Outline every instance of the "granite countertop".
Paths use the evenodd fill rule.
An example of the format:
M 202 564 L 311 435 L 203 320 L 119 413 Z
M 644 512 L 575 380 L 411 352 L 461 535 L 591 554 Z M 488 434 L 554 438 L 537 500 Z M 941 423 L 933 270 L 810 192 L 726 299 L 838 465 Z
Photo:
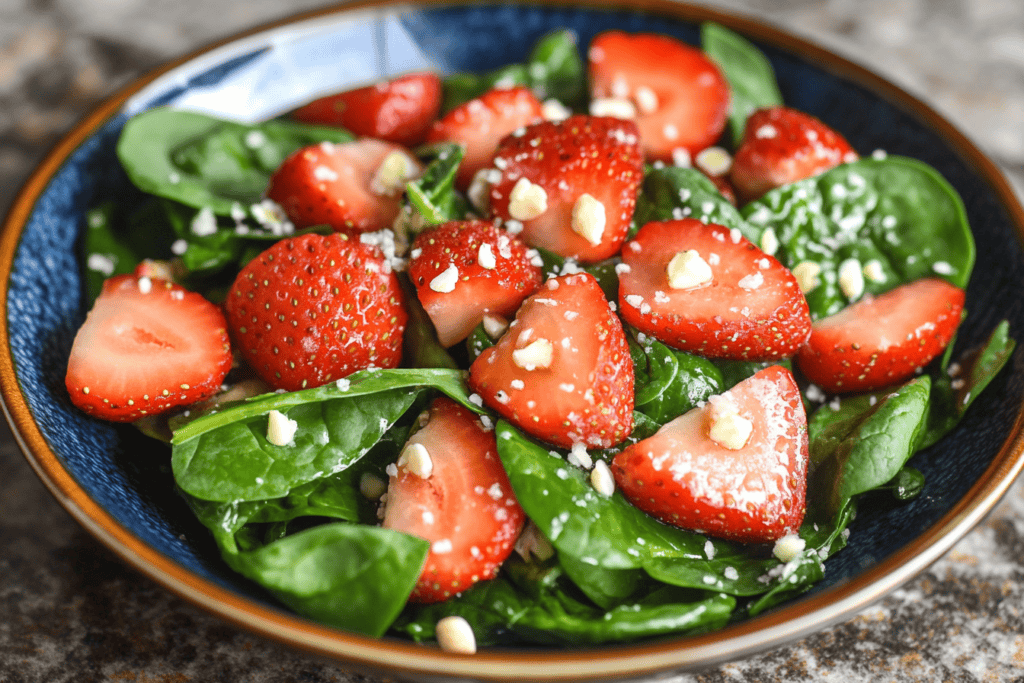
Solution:
M 51 497 L 26 464 L 6 427 L 0 427 L 0 664 L 0 680 L 9 683 L 119 681 L 182 683 L 189 681 L 250 681 L 259 683 L 384 681 L 388 679 L 362 676 L 243 632 L 191 606 L 127 567 L 77 525 Z M 1024 483 L 1017 483 L 990 517 L 922 575 L 846 622 L 788 646 L 702 672 L 669 678 L 674 683 L 734 681 L 983 681 L 1024 680 Z M 269 0 L 0 0 L 0 213 L 6 211 L 19 186 L 48 148 L 100 99 L 149 68 L 234 32 L 322 4 L 313 0 L 282 3 Z M 715 0 L 705 4 L 763 19 L 818 42 L 884 75 L 937 108 L 976 141 L 1002 167 L 1020 195 L 1024 195 L 1024 4 L 1019 0 Z

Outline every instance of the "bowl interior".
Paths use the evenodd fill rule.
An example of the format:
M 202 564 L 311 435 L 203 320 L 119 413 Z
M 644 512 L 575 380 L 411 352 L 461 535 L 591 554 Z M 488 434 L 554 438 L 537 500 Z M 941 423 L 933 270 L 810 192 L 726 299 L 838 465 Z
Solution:
M 227 569 L 208 535 L 175 492 L 166 449 L 134 432 L 90 419 L 71 407 L 64 385 L 64 371 L 75 331 L 84 318 L 79 240 L 86 228 L 84 210 L 100 201 L 135 202 L 139 198 L 118 165 L 113 146 L 129 114 L 161 103 L 198 109 L 237 119 L 259 119 L 279 114 L 319 93 L 426 66 L 445 72 L 487 69 L 522 59 L 536 39 L 556 27 L 570 27 L 584 47 L 599 30 L 656 31 L 698 43 L 698 26 L 667 14 L 556 6 L 455 6 L 383 8 L 329 13 L 229 43 L 177 67 L 138 90 L 117 114 L 98 125 L 58 168 L 37 197 L 14 252 L 6 301 L 9 338 L 19 392 L 49 449 L 77 487 L 136 538 L 201 580 L 276 609 L 276 603 L 260 589 Z M 935 167 L 961 193 L 978 244 L 977 265 L 967 293 L 968 317 L 957 340 L 960 349 L 979 343 L 1002 318 L 1010 319 L 1012 335 L 1024 330 L 1024 262 L 1012 212 L 955 141 L 947 140 L 915 106 L 859 84 L 834 64 L 828 67 L 770 43 L 758 43 L 773 64 L 786 103 L 820 117 L 848 138 L 862 155 L 878 150 L 919 158 Z M 999 454 L 1014 428 L 1024 390 L 1024 369 L 1015 361 L 993 383 L 954 433 L 910 462 L 926 475 L 926 492 L 909 504 L 893 505 L 881 499 L 862 506 L 847 548 L 826 562 L 826 576 L 814 592 L 827 591 L 879 564 L 932 527 L 958 503 Z

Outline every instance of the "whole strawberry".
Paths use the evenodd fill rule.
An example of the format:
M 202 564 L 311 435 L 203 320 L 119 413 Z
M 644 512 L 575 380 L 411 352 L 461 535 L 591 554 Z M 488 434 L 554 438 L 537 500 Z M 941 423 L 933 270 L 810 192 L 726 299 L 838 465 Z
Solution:
M 237 349 L 254 369 L 274 389 L 294 390 L 322 385 L 368 367 L 388 368 L 397 366 L 401 359 L 402 339 L 407 318 L 398 281 L 380 250 L 341 233 L 324 236 L 313 234 L 280 241 L 247 264 L 238 275 L 224 304 L 229 328 Z

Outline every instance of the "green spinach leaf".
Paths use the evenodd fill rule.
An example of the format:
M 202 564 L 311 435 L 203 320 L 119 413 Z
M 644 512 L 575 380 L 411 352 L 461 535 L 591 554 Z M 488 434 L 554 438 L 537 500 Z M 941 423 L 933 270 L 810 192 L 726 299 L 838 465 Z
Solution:
M 133 183 L 143 191 L 179 202 L 197 209 L 207 207 L 217 215 L 230 216 L 260 202 L 271 175 L 291 153 L 302 147 L 322 142 L 341 143 L 351 141 L 352 137 L 348 132 L 334 128 L 313 126 L 282 120 L 274 120 L 252 125 L 233 122 L 202 114 L 163 107 L 150 110 L 137 115 L 126 123 L 117 147 L 118 156 Z
M 635 408 L 657 422 L 663 424 L 683 414 L 715 394 L 721 393 L 723 380 L 721 371 L 710 361 L 701 357 L 673 349 L 646 335 L 632 333 L 627 335 L 634 367 L 635 381 Z
M 773 68 L 763 53 L 743 37 L 717 23 L 707 22 L 701 25 L 701 39 L 703 49 L 722 71 L 730 85 L 731 103 L 729 124 L 733 146 L 738 146 L 744 134 L 747 118 L 755 109 L 784 104 L 777 84 Z
M 696 218 L 706 223 L 715 223 L 733 229 L 740 229 L 748 238 L 751 233 L 739 211 L 721 195 L 712 182 L 701 172 L 691 168 L 666 167 L 650 171 L 645 176 L 637 202 L 630 234 L 631 238 L 646 222 L 676 220 L 688 217 Z
M 866 272 L 864 292 L 880 294 L 901 284 L 929 276 L 938 276 L 961 288 L 966 286 L 974 261 L 975 248 L 962 202 L 951 186 L 930 166 L 909 158 L 890 156 L 883 159 L 863 159 L 836 167 L 820 175 L 772 190 L 761 198 L 744 206 L 742 212 L 748 227 L 739 226 L 747 238 L 759 245 L 769 229 L 780 246 L 774 256 L 791 269 L 801 262 L 811 262 L 820 267 L 819 284 L 806 294 L 813 319 L 836 313 L 853 301 L 840 288 L 838 273 L 840 265 L 848 259 L 856 259 Z

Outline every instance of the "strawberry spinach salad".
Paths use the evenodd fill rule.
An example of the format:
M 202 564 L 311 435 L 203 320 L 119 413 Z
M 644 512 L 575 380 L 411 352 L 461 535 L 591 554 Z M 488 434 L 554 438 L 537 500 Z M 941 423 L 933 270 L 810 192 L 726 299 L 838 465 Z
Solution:
M 710 631 L 758 614 L 808 590 L 825 576 L 827 559 L 844 547 L 857 507 L 916 497 L 928 485 L 909 460 L 948 434 L 1009 358 L 1015 344 L 1004 321 L 979 349 L 953 351 L 975 249 L 963 207 L 949 183 L 919 160 L 876 153 L 864 159 L 827 124 L 784 106 L 769 63 L 753 45 L 720 25 L 706 24 L 700 50 L 665 36 L 612 31 L 596 36 L 583 57 L 570 31 L 542 37 L 525 62 L 482 74 L 414 74 L 314 101 L 282 119 L 247 125 L 165 108 L 141 113 L 126 125 L 117 151 L 142 200 L 94 207 L 83 242 L 92 310 L 73 347 L 66 382 L 73 403 L 98 418 L 131 423 L 170 444 L 175 484 L 230 566 L 300 614 L 332 626 L 373 636 L 395 635 L 469 653 L 478 645 L 595 644 Z

